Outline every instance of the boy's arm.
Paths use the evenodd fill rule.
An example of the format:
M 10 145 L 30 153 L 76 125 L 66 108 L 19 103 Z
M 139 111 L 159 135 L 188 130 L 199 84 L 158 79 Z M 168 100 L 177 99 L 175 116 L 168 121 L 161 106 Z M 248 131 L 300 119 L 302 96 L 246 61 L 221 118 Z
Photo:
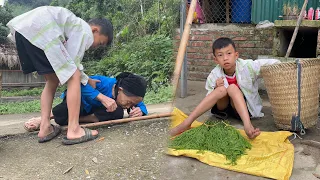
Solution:
M 92 100 L 96 98 L 100 93 L 100 92 L 104 92 L 103 91 L 107 83 L 107 78 L 105 76 L 95 75 L 96 76 L 91 76 L 87 78 L 94 79 L 99 81 L 101 81 L 96 83 L 96 87 L 92 87 L 89 83 L 85 85 L 82 84 L 81 86 L 81 90 L 82 96 L 83 96 Z M 103 95 L 102 93 L 101 94 Z
M 254 73 L 256 77 L 256 78 L 260 78 L 260 70 L 262 66 L 276 64 L 276 63 L 280 63 L 281 62 L 277 59 L 257 59 L 259 60 L 254 60 L 252 64 L 252 71 L 254 71 Z
M 207 78 L 205 87 L 208 92 L 207 91 L 207 95 L 211 93 L 216 87 L 216 82 L 217 78 L 213 71 L 212 71 Z
M 99 94 L 101 94 L 98 90 L 94 88 L 90 85 L 89 84 L 83 85 L 82 83 L 81 88 L 81 97 L 82 95 L 85 99 L 89 99 L 91 100 L 96 99 Z

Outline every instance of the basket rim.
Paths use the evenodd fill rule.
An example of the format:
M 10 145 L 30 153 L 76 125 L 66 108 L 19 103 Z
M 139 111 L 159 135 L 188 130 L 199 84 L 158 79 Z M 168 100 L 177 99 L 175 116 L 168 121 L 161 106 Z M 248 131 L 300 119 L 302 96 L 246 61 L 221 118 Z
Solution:
M 296 62 L 294 61 L 290 61 L 288 62 L 282 62 L 274 64 L 261 66 L 261 69 L 262 71 L 267 70 L 277 69 L 281 68 L 281 69 L 285 68 L 289 68 L 292 69 L 292 68 L 296 69 Z M 320 65 L 320 58 L 314 58 L 310 59 L 300 59 L 301 65 L 303 67 L 311 67 L 316 65 Z

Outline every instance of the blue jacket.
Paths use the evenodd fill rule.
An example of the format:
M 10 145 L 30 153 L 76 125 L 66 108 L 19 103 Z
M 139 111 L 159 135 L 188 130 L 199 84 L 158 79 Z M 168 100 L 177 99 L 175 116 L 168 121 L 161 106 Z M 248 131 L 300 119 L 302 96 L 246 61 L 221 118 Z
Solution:
M 85 85 L 85 86 L 81 84 L 81 101 L 84 106 L 84 108 L 86 112 L 90 112 L 93 107 L 99 107 L 104 105 L 99 101 L 96 98 L 98 95 L 100 93 L 108 97 L 113 98 L 112 95 L 112 91 L 113 87 L 116 83 L 117 82 L 115 78 L 112 78 L 104 76 L 98 75 L 94 75 L 96 76 L 90 76 L 91 80 L 92 79 L 100 80 L 101 82 L 96 83 L 96 89 L 95 89 L 91 86 L 89 84 Z M 147 109 L 144 103 L 140 102 L 135 106 L 140 108 L 143 113 L 143 115 L 147 115 L 148 113 Z M 64 97 L 64 94 L 62 94 L 62 97 Z

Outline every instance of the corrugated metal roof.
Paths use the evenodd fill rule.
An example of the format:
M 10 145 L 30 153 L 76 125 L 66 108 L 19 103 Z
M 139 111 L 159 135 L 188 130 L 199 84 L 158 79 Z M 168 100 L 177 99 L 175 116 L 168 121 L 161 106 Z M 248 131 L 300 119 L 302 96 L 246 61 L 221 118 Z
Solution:
M 298 16 L 300 14 L 300 10 L 303 6 L 304 0 L 252 0 L 251 21 L 256 24 L 260 22 L 261 21 L 268 20 L 272 22 L 276 20 L 280 20 L 282 19 L 278 16 L 283 16 L 286 12 L 290 11 L 294 11 Z M 320 6 L 320 0 L 308 0 L 307 11 L 310 7 L 314 7 L 312 8 L 315 9 Z M 285 7 L 290 7 L 288 8 L 283 8 Z M 296 7 L 298 8 L 293 8 Z
M 278 20 L 280 15 L 282 15 L 282 4 L 283 0 L 252 0 L 252 4 L 251 19 L 252 23 L 258 24 L 261 21 L 268 20 L 272 22 L 274 22 L 274 20 Z

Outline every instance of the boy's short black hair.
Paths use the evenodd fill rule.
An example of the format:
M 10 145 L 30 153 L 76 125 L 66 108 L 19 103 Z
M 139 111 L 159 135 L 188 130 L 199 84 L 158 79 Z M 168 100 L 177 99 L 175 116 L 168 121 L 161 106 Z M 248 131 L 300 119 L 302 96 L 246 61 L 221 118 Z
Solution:
M 215 50 L 224 48 L 230 45 L 231 44 L 236 52 L 236 48 L 234 43 L 230 38 L 224 37 L 220 37 L 222 38 L 219 38 L 213 42 L 212 48 L 213 52 L 213 55 L 215 55 Z
M 89 20 L 88 24 L 91 25 L 100 26 L 101 28 L 101 34 L 102 34 L 108 37 L 108 44 L 106 45 L 110 45 L 112 43 L 113 39 L 113 26 L 112 24 L 108 19 L 104 18 L 96 18 Z

